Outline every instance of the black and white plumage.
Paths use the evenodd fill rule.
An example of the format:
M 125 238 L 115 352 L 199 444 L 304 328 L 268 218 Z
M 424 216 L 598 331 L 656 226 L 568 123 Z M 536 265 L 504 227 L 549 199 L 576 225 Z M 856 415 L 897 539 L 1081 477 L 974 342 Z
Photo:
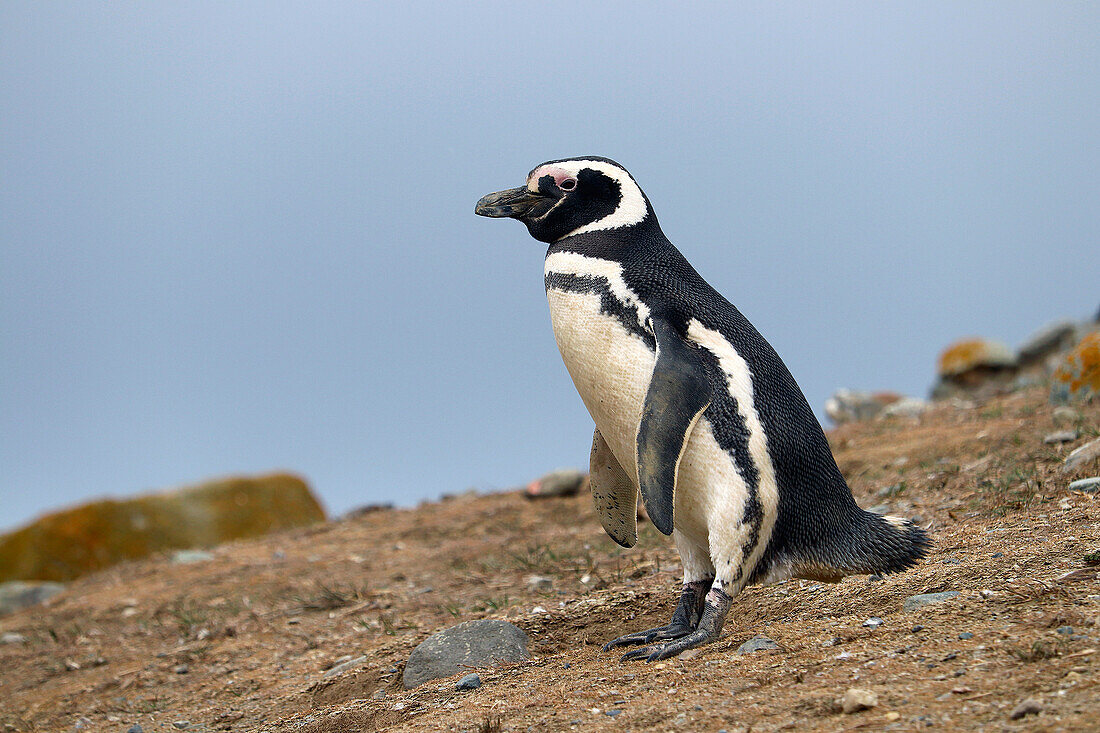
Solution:
M 546 162 L 530 172 L 525 186 L 489 195 L 477 202 L 478 215 L 519 218 L 535 239 L 550 243 L 545 260 L 545 285 L 555 337 L 568 371 L 596 425 L 591 456 L 591 485 L 596 508 L 607 533 L 627 548 L 636 543 L 636 504 L 639 491 L 657 529 L 673 536 L 684 570 L 684 589 L 670 625 L 618 638 L 607 645 L 646 644 L 624 658 L 662 659 L 718 638 L 730 601 L 750 582 L 775 582 L 792 576 L 833 581 L 850 574 L 896 572 L 911 566 L 927 553 L 927 534 L 904 519 L 865 512 L 857 506 L 835 462 L 821 428 L 800 389 L 775 351 L 734 306 L 708 285 L 664 235 L 648 199 L 625 168 L 605 158 L 589 157 Z

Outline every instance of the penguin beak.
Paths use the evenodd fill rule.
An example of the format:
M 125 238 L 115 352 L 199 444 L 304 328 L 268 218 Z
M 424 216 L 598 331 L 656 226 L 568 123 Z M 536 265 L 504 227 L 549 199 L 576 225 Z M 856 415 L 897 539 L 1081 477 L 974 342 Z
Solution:
M 488 194 L 481 198 L 475 206 L 475 214 L 487 217 L 498 218 L 508 217 L 513 218 L 521 218 L 545 198 L 537 193 L 533 193 L 525 186 L 524 186 Z

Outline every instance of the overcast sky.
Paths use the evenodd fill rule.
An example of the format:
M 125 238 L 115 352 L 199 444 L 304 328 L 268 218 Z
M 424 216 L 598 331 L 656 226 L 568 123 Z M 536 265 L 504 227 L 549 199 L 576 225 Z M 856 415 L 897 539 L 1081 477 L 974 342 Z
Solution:
M 472 205 L 485 192 L 521 185 L 528 170 L 543 160 L 585 154 L 611 156 L 629 168 L 652 200 L 666 233 L 704 276 L 748 316 L 783 356 L 816 411 L 838 386 L 927 394 L 939 349 L 957 337 L 976 333 L 1016 344 L 1050 320 L 1092 315 L 1100 302 L 1100 4 L 1083 2 L 671 4 L 664 10 L 642 3 L 28 3 L 5 1 L 0 16 L 0 529 L 47 510 L 99 495 L 126 495 L 232 473 L 288 469 L 308 477 L 331 513 L 369 502 L 410 503 L 445 492 L 509 487 L 559 466 L 586 466 L 592 426 L 555 349 L 542 284 L 542 246 L 519 223 L 475 218 Z

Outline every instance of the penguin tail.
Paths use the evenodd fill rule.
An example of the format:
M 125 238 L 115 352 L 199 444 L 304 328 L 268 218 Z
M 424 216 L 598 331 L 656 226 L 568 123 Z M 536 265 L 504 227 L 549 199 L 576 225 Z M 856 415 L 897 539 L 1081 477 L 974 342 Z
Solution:
M 860 509 L 856 519 L 846 557 L 847 571 L 852 574 L 883 574 L 901 572 L 913 566 L 927 555 L 932 545 L 931 539 L 925 531 L 905 518 L 888 515 L 880 515 Z

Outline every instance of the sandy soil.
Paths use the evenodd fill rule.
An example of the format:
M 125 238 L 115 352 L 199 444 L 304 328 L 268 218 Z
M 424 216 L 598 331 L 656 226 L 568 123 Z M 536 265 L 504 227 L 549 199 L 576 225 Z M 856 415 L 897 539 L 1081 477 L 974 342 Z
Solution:
M 0 632 L 19 632 L 27 642 L 0 644 L 0 731 L 125 731 L 138 722 L 145 731 L 335 731 L 780 730 L 1100 730 L 1100 581 L 1083 556 L 1100 549 L 1100 496 L 1067 491 L 1069 480 L 1100 474 L 1097 462 L 1066 475 L 1060 469 L 1066 452 L 1100 435 L 1100 404 L 1079 408 L 1079 440 L 1063 445 L 1045 445 L 1042 438 L 1055 429 L 1044 391 L 1036 388 L 977 405 L 942 404 L 919 420 L 874 421 L 845 426 L 829 435 L 841 467 L 862 506 L 888 504 L 892 512 L 919 517 L 937 542 L 930 558 L 913 571 L 879 580 L 856 576 L 834 585 L 795 580 L 749 591 L 736 600 L 721 640 L 692 657 L 651 664 L 622 662 L 599 646 L 616 634 L 664 623 L 675 603 L 680 569 L 672 544 L 647 524 L 635 549 L 621 550 L 604 535 L 585 496 L 531 502 L 516 494 L 462 496 L 410 510 L 384 510 L 329 524 L 217 547 L 211 561 L 175 566 L 165 557 L 126 564 L 80 580 L 47 606 L 0 619 Z M 405 692 L 400 681 L 405 658 L 427 635 L 462 620 L 505 617 L 529 633 L 532 661 L 480 673 L 483 686 L 457 693 L 452 677 Z M 845 715 L 836 701 L 851 686 L 876 692 L 876 707 Z M 959 590 L 955 599 L 906 613 L 901 604 L 911 594 Z M 737 646 L 758 633 L 776 640 L 780 649 L 738 656 Z M 360 656 L 367 659 L 329 680 L 322 673 L 339 661 Z M 1029 696 L 1037 700 L 1040 712 L 1013 720 L 1010 713 Z M 553 578 L 552 591 L 527 590 L 531 573 Z M 875 630 L 862 625 L 871 616 L 884 620 Z M 580 456 L 587 436 L 576 436 Z

